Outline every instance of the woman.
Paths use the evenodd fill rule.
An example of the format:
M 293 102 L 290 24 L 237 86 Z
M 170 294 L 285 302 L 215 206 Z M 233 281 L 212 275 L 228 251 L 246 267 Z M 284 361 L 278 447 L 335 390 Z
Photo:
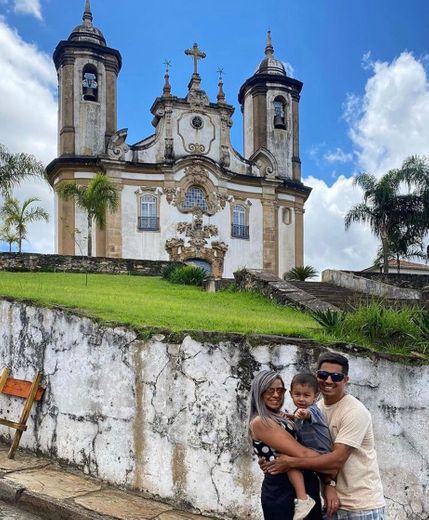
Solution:
M 297 443 L 293 423 L 280 412 L 284 402 L 285 387 L 283 380 L 277 372 L 265 370 L 257 374 L 252 383 L 250 412 L 249 417 L 249 432 L 256 450 L 260 453 L 269 455 L 273 451 L 299 457 L 318 456 L 316 452 Z M 295 491 L 287 474 L 273 475 L 265 474 L 261 494 L 261 502 L 265 520 L 293 520 L 295 508 Z M 312 472 L 304 472 L 304 480 L 306 493 L 315 500 L 315 504 L 306 518 L 310 520 L 322 520 L 318 475 Z

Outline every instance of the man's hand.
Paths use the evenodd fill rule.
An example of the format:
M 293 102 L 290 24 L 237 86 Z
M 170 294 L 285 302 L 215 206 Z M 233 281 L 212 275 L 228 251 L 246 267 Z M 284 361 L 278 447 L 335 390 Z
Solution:
M 295 412 L 294 415 L 297 419 L 304 420 L 309 420 L 311 417 L 310 411 L 307 409 L 302 408 L 298 408 Z
M 270 474 L 275 475 L 287 472 L 291 469 L 291 461 L 292 459 L 288 456 L 283 454 L 279 454 L 275 460 L 267 463 L 267 470 L 266 472 Z
M 337 493 L 334 487 L 327 485 L 324 488 L 324 498 L 327 517 L 329 520 L 332 516 L 339 508 L 340 504 Z

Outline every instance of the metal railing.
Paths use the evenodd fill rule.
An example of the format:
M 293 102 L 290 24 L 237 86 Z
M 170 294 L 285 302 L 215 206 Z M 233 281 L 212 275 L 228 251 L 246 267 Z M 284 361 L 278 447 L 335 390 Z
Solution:
M 138 229 L 141 230 L 150 230 L 152 231 L 159 230 L 159 218 L 157 217 L 138 217 Z
M 249 226 L 242 225 L 232 224 L 231 231 L 231 236 L 235 238 L 248 239 L 249 239 Z

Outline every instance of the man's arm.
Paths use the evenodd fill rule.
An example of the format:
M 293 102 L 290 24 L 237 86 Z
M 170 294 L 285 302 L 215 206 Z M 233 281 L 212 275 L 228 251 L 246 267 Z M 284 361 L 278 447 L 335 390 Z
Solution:
M 319 455 L 315 457 L 292 457 L 281 454 L 273 461 L 267 464 L 267 471 L 271 474 L 277 474 L 286 472 L 294 468 L 302 470 L 307 469 L 323 473 L 337 471 L 342 467 L 349 457 L 353 448 L 344 444 L 335 443 L 333 447 L 333 451 L 325 454 Z

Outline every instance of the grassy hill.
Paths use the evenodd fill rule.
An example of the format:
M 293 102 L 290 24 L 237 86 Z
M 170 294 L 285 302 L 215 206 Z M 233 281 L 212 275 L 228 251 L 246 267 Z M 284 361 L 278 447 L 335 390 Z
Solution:
M 77 309 L 89 316 L 111 322 L 119 322 L 136 327 L 148 326 L 166 328 L 173 331 L 194 330 L 287 335 L 311 338 L 320 330 L 320 326 L 307 314 L 272 303 L 262 296 L 252 293 L 223 291 L 215 293 L 208 293 L 192 286 L 175 285 L 157 277 L 93 274 L 88 275 L 88 283 L 86 287 L 84 274 L 58 273 L 24 273 L 0 272 L 0 296 L 32 301 L 42 305 L 58 305 L 68 308 Z

